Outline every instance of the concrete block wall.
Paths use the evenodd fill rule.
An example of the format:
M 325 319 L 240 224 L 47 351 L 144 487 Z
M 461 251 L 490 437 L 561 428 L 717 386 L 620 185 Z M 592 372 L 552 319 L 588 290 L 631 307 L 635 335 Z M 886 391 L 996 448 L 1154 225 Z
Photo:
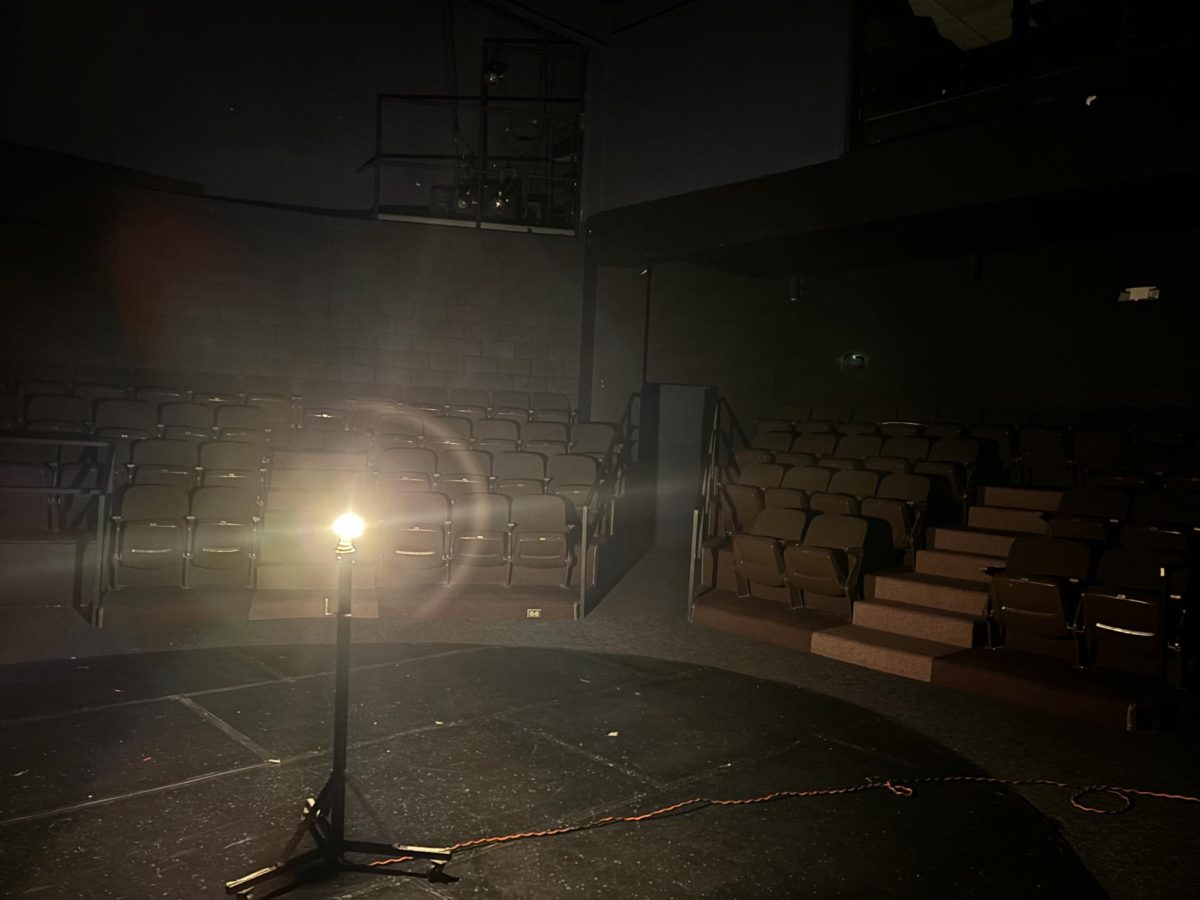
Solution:
M 0 288 L 5 324 L 0 342 L 6 363 L 22 360 L 220 371 L 393 388 L 414 385 L 563 392 L 577 402 L 583 255 L 578 241 L 568 238 L 333 217 L 191 196 L 123 189 L 106 196 L 102 209 L 72 209 L 71 203 L 49 203 L 43 208 L 7 208 L 0 239 L 8 250 L 0 264 Z

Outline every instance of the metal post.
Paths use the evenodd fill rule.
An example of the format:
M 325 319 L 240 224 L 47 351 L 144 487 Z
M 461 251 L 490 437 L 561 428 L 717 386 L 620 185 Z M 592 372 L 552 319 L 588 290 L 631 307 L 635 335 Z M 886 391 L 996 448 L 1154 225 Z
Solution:
M 687 606 L 687 620 L 692 623 L 694 606 L 696 573 L 700 542 L 699 540 L 700 516 L 700 508 L 694 508 L 692 518 L 691 552 L 689 559 L 689 572 Z
M 579 573 L 580 582 L 579 593 L 576 610 L 575 618 L 580 619 L 586 614 L 587 577 L 588 543 L 589 515 L 589 507 L 585 504 L 581 511 L 581 531 Z
M 1170 584 L 1168 575 L 1171 570 L 1166 566 L 1160 566 L 1159 572 L 1161 583 L 1161 595 L 1158 614 L 1157 639 L 1158 663 L 1156 701 L 1155 730 L 1160 732 L 1166 728 L 1166 709 L 1168 694 L 1168 643 L 1166 634 L 1168 617 L 1167 608 L 1170 598 Z
M 355 548 L 349 541 L 339 542 L 337 549 L 338 593 L 335 670 L 333 766 L 329 784 L 331 792 L 330 803 L 331 838 L 338 844 L 345 838 L 345 784 L 347 757 L 349 700 L 351 604 L 352 580 Z
M 383 123 L 382 118 L 384 101 L 382 96 L 377 95 L 376 115 L 377 121 L 375 144 L 374 171 L 374 192 L 373 217 L 378 218 L 380 210 L 382 136 Z

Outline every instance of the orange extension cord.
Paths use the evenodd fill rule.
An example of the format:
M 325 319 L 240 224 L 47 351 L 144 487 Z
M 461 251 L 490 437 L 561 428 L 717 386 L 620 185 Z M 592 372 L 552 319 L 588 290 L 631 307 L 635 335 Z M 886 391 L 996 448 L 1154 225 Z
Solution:
M 484 837 L 462 841 L 445 848 L 450 852 L 529 839 L 542 838 L 585 831 L 618 824 L 634 824 L 674 814 L 692 813 L 708 807 L 753 805 L 781 800 L 843 795 L 874 790 L 886 790 L 898 797 L 911 797 L 915 791 L 910 785 L 942 783 L 971 783 L 1013 786 L 1047 786 L 1071 791 L 1070 804 L 1082 813 L 1109 815 L 1124 813 L 1133 806 L 1133 797 L 1146 797 L 1200 804 L 1200 797 L 1104 785 L 1092 785 L 1079 788 L 1062 782 L 1045 779 L 1006 779 L 983 776 L 932 776 L 908 779 L 908 785 L 889 779 L 873 778 L 852 786 L 805 790 L 783 790 L 752 798 L 728 799 L 692 798 L 637 815 L 604 817 L 584 823 L 505 835 Z M 1106 794 L 1119 800 L 1119 805 L 1110 809 L 1086 804 L 1082 799 L 1094 794 Z M 370 866 L 383 866 L 414 860 L 410 855 L 373 861 Z

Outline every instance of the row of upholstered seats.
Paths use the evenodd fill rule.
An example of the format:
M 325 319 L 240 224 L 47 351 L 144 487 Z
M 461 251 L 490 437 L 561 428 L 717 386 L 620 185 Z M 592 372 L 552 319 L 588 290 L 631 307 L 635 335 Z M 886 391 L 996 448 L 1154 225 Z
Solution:
M 357 508 L 370 525 L 358 558 L 404 569 L 450 568 L 451 564 L 477 567 L 508 566 L 510 581 L 512 567 L 562 568 L 564 585 L 574 560 L 576 522 L 570 503 L 554 495 L 505 496 L 497 494 L 465 494 L 456 499 L 435 492 L 412 492 L 389 496 L 362 497 Z M 189 586 L 214 583 L 254 586 L 260 558 L 265 565 L 277 562 L 270 526 L 271 510 L 262 515 L 253 491 L 235 487 L 200 487 L 191 492 L 167 485 L 130 485 L 120 493 L 113 523 L 111 588 L 142 584 Z M 330 544 L 327 521 L 309 530 L 310 545 Z M 300 561 L 323 560 L 331 556 L 331 547 L 318 547 Z M 286 548 L 279 554 L 285 563 L 297 560 Z
M 1164 663 L 1171 663 L 1172 678 L 1180 680 L 1184 662 L 1194 650 L 1196 624 L 1186 613 L 1191 602 L 1193 557 L 1153 547 L 1137 546 L 1107 547 L 1095 543 L 1052 536 L 1024 536 L 1013 541 L 1004 567 L 992 572 L 989 614 L 993 644 L 1067 659 L 1077 665 L 1094 665 L 1155 677 Z
M 1002 406 L 981 407 L 973 406 L 940 407 L 870 404 L 861 406 L 839 405 L 812 406 L 786 405 L 777 407 L 769 422 L 781 423 L 797 428 L 811 422 L 842 423 L 921 423 L 926 425 L 1003 426 L 1014 428 L 1033 426 L 1076 430 L 1159 431 L 1180 431 L 1195 434 L 1200 427 L 1200 409 L 1191 406 L 1143 407 L 1110 406 L 1096 407 L 1049 407 L 1037 408 Z
M 1046 514 L 1048 536 L 1085 541 L 1096 545 L 1117 544 L 1126 547 L 1194 555 L 1200 548 L 1200 492 L 1167 488 L 1158 490 L 1140 491 L 1114 487 L 1083 486 L 1065 491 L 1056 512 Z

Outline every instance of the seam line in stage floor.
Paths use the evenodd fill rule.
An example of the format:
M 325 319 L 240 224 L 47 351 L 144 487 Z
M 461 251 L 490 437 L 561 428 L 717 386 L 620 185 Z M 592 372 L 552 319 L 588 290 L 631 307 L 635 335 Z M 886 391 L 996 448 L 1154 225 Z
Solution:
M 322 749 L 305 751 L 273 762 L 266 761 L 190 777 L 179 781 L 115 795 L 75 803 L 0 820 L 0 828 L 63 815 L 89 808 L 107 805 L 138 797 L 187 787 L 191 785 L 268 767 L 283 767 L 326 756 L 329 752 Z M 444 723 L 424 725 L 394 733 L 350 743 L 348 750 L 354 750 L 374 746 L 411 735 L 495 720 L 506 715 L 561 703 L 563 697 L 550 700 L 516 706 L 500 711 Z M 647 685 L 685 679 L 696 673 L 689 671 L 661 676 L 650 676 L 629 685 Z M 231 688 L 225 688 L 193 693 L 189 695 L 168 695 L 154 700 L 177 700 L 184 696 L 190 697 L 220 692 Z M 492 648 L 486 646 L 437 654 L 433 657 L 412 658 L 425 659 Z M 361 667 L 365 669 L 379 668 L 396 663 L 387 663 Z M 116 706 L 128 706 L 151 701 L 130 701 Z M 260 682 L 255 684 L 275 684 L 279 682 Z M 316 675 L 300 676 L 307 679 Z
M 293 682 L 296 676 L 291 676 L 256 658 L 252 655 L 239 648 L 230 648 L 231 655 L 264 672 L 276 680 L 283 682 Z
M 243 733 L 215 714 L 185 696 L 177 695 L 171 698 L 190 710 L 200 718 L 220 731 L 257 756 L 263 762 L 275 762 L 278 758 L 267 749 L 247 735 Z
M 0 719 L 0 727 L 53 720 L 79 714 L 172 700 L 178 697 L 196 697 L 275 684 L 290 683 L 332 675 L 332 670 L 255 681 L 185 692 L 160 695 L 81 707 L 54 713 L 39 714 L 9 719 Z M 422 661 L 492 649 L 491 645 L 486 645 L 408 658 L 401 660 L 369 664 L 351 668 L 352 672 L 368 671 Z
M 656 788 L 666 787 L 665 783 L 649 775 L 576 745 L 570 743 L 556 736 L 508 717 L 504 714 L 497 714 L 494 719 L 513 726 L 525 733 L 552 743 L 564 749 L 622 773 L 628 777 Z

